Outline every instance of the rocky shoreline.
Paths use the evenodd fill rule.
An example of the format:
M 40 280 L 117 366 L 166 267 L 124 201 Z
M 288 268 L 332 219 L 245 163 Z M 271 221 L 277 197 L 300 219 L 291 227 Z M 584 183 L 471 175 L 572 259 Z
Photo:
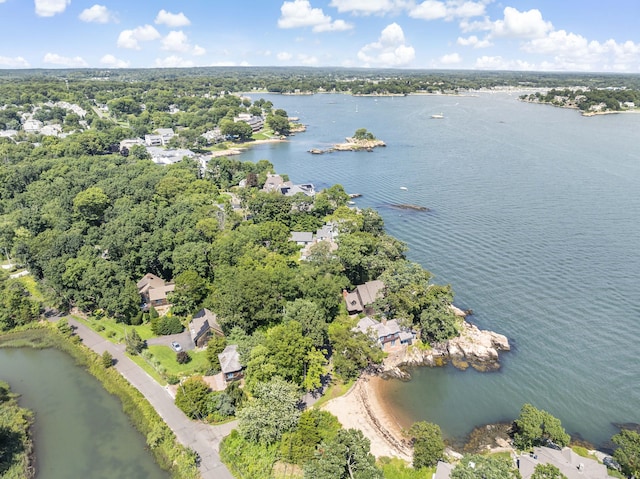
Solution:
M 409 368 L 420 366 L 443 366 L 450 363 L 458 369 L 464 370 L 470 367 L 479 371 L 494 371 L 500 369 L 499 356 L 499 351 L 509 351 L 511 347 L 506 336 L 487 330 L 481 330 L 465 320 L 461 334 L 457 337 L 430 347 L 409 346 L 405 349 L 390 354 L 385 359 L 377 374 L 384 378 L 395 378 L 403 380 L 411 379 Z

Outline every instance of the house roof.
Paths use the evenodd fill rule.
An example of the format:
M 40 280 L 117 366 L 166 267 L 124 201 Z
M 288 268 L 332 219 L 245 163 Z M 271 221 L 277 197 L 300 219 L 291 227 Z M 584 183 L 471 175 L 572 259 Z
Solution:
M 223 334 L 222 330 L 218 322 L 215 314 L 206 308 L 203 308 L 194 315 L 191 322 L 190 327 L 193 339 L 196 339 L 208 329 L 212 329 L 220 334 Z
M 148 273 L 143 276 L 141 280 L 138 281 L 137 287 L 140 292 L 146 291 L 153 288 L 162 287 L 165 285 L 165 281 L 161 278 L 157 276 L 150 273 Z
M 162 286 L 155 288 L 155 287 L 148 290 L 149 299 L 152 301 L 162 300 L 167 298 L 168 293 L 173 292 L 175 288 L 175 284 L 166 284 Z
M 311 243 L 313 240 L 313 233 L 311 232 L 298 232 L 293 231 L 291 234 L 290 241 L 298 242 Z
M 367 316 L 360 319 L 356 327 L 354 328 L 368 335 L 375 336 L 375 339 L 380 340 L 388 336 L 400 333 L 400 327 L 395 319 L 384 322 L 379 322 Z M 407 334 L 411 337 L 410 333 Z
M 381 292 L 384 288 L 384 283 L 379 280 L 373 280 L 357 286 L 355 290 L 345 296 L 345 299 L 348 311 L 363 311 L 366 306 L 375 302 L 381 294 Z
M 237 350 L 237 345 L 228 345 L 218 356 L 220 363 L 221 367 L 221 371 L 225 374 L 236 372 L 241 370 L 242 366 L 240 362 L 240 358 L 239 354 Z
M 374 302 L 379 297 L 380 293 L 384 288 L 384 283 L 379 280 L 374 280 L 365 283 L 365 284 L 357 286 L 357 291 L 361 299 L 362 305 L 365 306 Z

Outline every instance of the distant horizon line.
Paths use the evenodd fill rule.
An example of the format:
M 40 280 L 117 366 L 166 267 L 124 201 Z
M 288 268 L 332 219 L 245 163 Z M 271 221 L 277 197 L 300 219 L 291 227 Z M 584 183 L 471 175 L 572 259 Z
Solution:
M 109 71 L 121 72 L 125 71 L 160 70 L 170 71 L 208 69 L 244 70 L 257 69 L 293 69 L 321 71 L 326 70 L 339 70 L 348 71 L 352 70 L 371 71 L 418 72 L 479 73 L 491 73 L 498 74 L 502 73 L 521 74 L 581 75 L 626 76 L 640 76 L 640 72 L 587 71 L 555 70 L 512 70 L 506 69 L 500 70 L 464 68 L 453 69 L 449 68 L 416 68 L 380 67 L 356 67 L 334 66 L 319 66 L 297 65 L 293 66 L 271 65 L 214 65 L 210 66 L 168 67 L 158 67 L 154 66 L 144 67 L 56 67 L 0 68 L 0 72 L 62 71 L 100 71 L 104 72 Z

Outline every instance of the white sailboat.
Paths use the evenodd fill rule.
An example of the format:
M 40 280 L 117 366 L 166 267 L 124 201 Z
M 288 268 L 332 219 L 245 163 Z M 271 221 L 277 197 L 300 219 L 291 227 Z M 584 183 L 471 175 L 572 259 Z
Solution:
M 432 114 L 431 117 L 433 119 L 443 119 L 444 117 L 443 113 L 442 112 L 438 114 Z

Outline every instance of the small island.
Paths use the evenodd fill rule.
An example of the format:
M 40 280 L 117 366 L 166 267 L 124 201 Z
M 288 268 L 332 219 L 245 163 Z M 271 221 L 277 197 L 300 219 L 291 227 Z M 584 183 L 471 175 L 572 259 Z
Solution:
M 333 147 L 325 150 L 313 148 L 309 150 L 310 153 L 315 154 L 320 154 L 329 153 L 335 151 L 367 151 L 371 152 L 375 147 L 385 147 L 386 145 L 384 141 L 378 139 L 370 132 L 366 128 L 361 128 L 356 131 L 352 137 L 346 137 L 344 143 L 335 144 Z

